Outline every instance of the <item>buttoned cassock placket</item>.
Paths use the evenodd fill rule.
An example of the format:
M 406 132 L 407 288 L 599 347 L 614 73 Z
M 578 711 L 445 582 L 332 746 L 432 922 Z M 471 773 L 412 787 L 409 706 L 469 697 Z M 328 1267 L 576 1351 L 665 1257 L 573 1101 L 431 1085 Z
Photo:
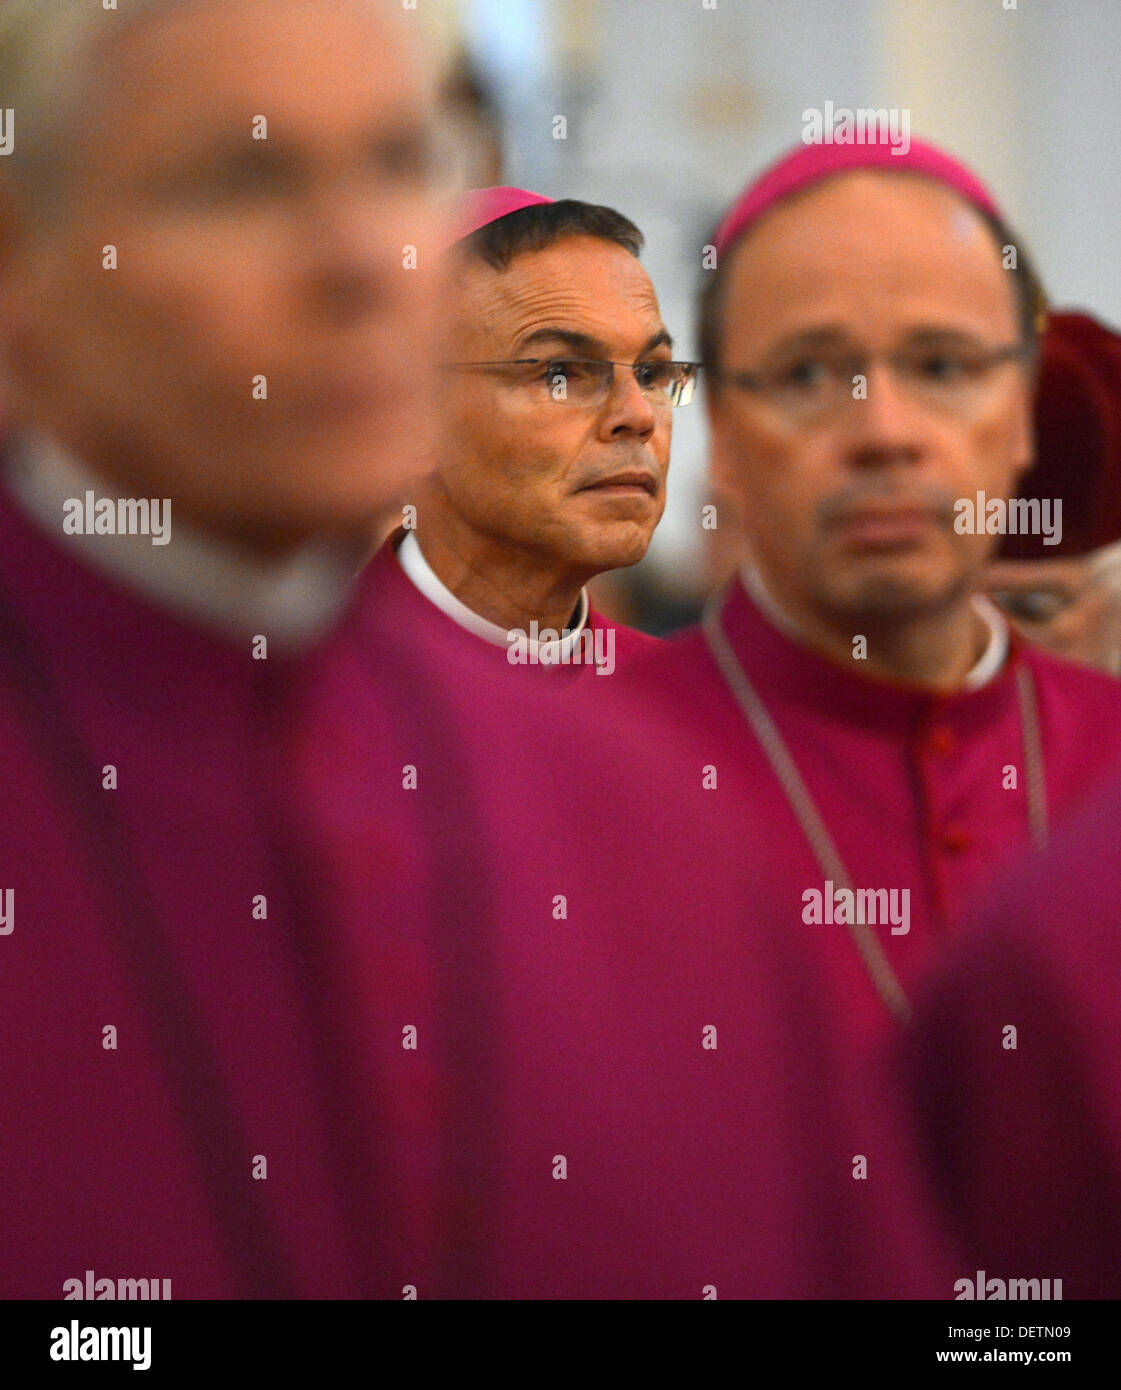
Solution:
M 737 579 L 722 602 L 720 622 L 731 648 L 770 716 L 857 889 L 907 889 L 910 894 L 910 930 L 901 935 L 882 925 L 874 929 L 892 969 L 909 996 L 933 964 L 945 940 L 976 906 L 1008 860 L 1031 849 L 1027 766 L 1017 670 L 1027 667 L 1036 699 L 1046 801 L 1052 824 L 1066 816 L 1114 769 L 1121 769 L 1121 684 L 1092 670 L 1061 661 L 1008 637 L 1007 658 L 993 671 L 1001 650 L 995 634 L 970 678 L 975 687 L 944 696 L 867 677 L 811 650 L 767 615 Z M 757 847 L 787 907 L 791 931 L 810 934 L 831 980 L 842 1037 L 862 1050 L 883 1033 L 890 1017 L 844 924 L 812 925 L 802 920 L 803 894 L 823 890 L 825 877 L 783 786 L 699 630 L 640 663 L 627 677 L 656 721 L 663 719 L 692 736 L 696 765 L 682 768 L 681 779 L 696 781 L 694 821 L 699 838 L 729 845 L 727 873 L 735 874 L 735 845 Z M 714 768 L 716 785 L 702 790 L 703 767 Z

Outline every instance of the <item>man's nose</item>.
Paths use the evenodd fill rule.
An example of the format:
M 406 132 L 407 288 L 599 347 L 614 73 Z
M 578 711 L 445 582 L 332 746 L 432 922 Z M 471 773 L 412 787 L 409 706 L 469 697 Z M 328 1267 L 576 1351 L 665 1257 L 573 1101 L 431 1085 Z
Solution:
M 645 439 L 653 433 L 658 419 L 658 405 L 651 395 L 640 387 L 632 367 L 616 365 L 613 370 L 613 379 L 606 404 L 601 414 L 601 434 L 610 437 L 621 432 L 637 435 Z M 670 405 L 666 397 L 666 409 Z
M 886 463 L 917 462 L 923 455 L 925 436 L 930 427 L 922 407 L 907 390 L 889 364 L 885 362 L 872 362 L 861 366 L 853 381 L 853 398 L 844 413 L 844 422 L 840 427 L 845 433 L 847 449 L 853 462 L 865 466 L 878 466 Z

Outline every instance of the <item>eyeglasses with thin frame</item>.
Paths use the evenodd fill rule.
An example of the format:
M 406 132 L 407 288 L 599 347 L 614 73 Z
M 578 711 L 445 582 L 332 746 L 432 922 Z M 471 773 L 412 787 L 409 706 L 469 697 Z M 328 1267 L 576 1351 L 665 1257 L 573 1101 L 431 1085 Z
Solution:
M 614 385 L 616 367 L 632 370 L 640 388 L 657 405 L 676 407 L 688 404 L 693 397 L 699 366 L 696 362 L 653 360 L 631 363 L 592 359 L 563 358 L 527 358 L 521 359 L 444 363 L 444 368 L 450 370 L 500 370 L 535 400 L 580 406 L 599 405 L 609 397 Z
M 851 401 L 865 399 L 870 390 L 868 379 L 870 367 L 880 361 L 889 367 L 899 387 L 924 405 L 948 414 L 967 415 L 985 400 L 1000 365 L 1029 359 L 1033 350 L 1024 342 L 993 347 L 973 342 L 911 343 L 891 352 L 870 353 L 854 345 L 840 343 L 798 348 L 753 371 L 721 371 L 714 374 L 720 384 L 758 395 L 789 421 L 800 424 L 821 421 Z

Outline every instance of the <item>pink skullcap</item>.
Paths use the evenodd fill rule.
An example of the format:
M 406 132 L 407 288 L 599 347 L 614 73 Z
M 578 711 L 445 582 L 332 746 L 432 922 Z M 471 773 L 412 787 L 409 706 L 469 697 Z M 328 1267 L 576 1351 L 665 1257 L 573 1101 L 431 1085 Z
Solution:
M 454 234 L 441 249 L 445 251 L 457 242 L 483 227 L 511 213 L 532 206 L 553 203 L 552 199 L 523 189 L 506 186 L 498 186 L 467 191 L 463 196 L 451 219 L 455 229 Z
M 963 164 L 935 146 L 912 138 L 907 153 L 897 153 L 897 148 L 885 138 L 878 143 L 804 143 L 774 163 L 746 188 L 724 217 L 712 240 L 718 254 L 722 256 L 761 215 L 781 200 L 832 175 L 860 168 L 884 169 L 924 175 L 948 187 L 976 207 L 1003 221 L 1002 215 L 984 184 Z

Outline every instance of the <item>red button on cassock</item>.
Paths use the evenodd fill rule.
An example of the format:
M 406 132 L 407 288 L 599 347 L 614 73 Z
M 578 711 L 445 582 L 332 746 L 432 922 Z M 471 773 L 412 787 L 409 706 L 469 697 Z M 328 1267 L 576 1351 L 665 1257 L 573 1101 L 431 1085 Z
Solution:
M 941 835 L 942 848 L 950 853 L 958 853 L 968 848 L 971 843 L 971 836 L 959 825 L 950 825 L 945 828 Z
M 928 745 L 932 753 L 940 755 L 945 755 L 951 752 L 955 745 L 955 737 L 953 731 L 945 726 L 937 726 L 931 730 L 928 739 Z

